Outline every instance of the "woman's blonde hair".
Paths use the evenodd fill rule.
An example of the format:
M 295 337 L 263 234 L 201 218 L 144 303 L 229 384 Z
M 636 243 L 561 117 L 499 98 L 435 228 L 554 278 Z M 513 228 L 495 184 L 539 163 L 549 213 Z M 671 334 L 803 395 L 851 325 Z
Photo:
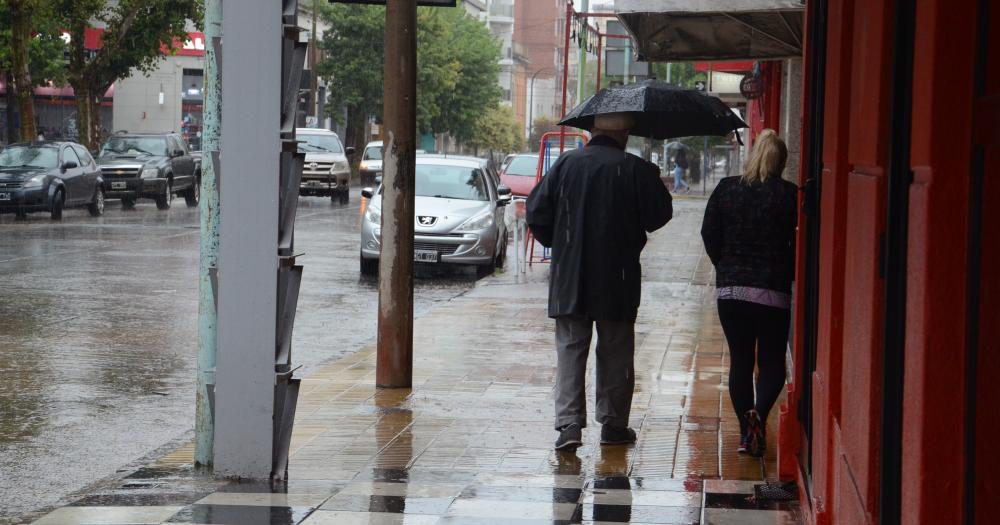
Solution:
M 756 182 L 763 182 L 773 176 L 780 176 L 785 167 L 787 156 L 787 148 L 785 142 L 779 137 L 773 129 L 764 129 L 757 137 L 749 158 L 746 171 L 742 177 L 743 182 L 749 184 Z

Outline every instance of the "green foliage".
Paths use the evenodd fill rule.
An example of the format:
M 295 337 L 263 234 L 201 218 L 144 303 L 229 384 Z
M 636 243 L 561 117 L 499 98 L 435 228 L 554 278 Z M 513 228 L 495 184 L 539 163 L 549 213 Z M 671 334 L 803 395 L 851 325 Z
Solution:
M 540 145 L 541 137 L 544 134 L 548 132 L 555 132 L 559 131 L 560 126 L 557 125 L 556 120 L 545 117 L 540 117 L 535 119 L 530 132 L 527 146 L 530 151 L 537 151 Z
M 670 65 L 670 83 L 683 88 L 694 89 L 696 81 L 707 81 L 707 76 L 705 72 L 696 71 L 694 62 L 675 62 Z M 650 73 L 658 79 L 663 81 L 667 81 L 668 63 L 653 63 L 650 67 Z
M 493 38 L 486 27 L 460 8 L 418 8 L 417 55 L 417 123 L 419 133 L 450 133 L 460 138 L 467 137 L 474 128 L 476 120 L 500 99 L 500 88 L 496 85 L 499 71 L 500 45 Z M 339 109 L 344 106 L 351 112 L 361 112 L 366 116 L 381 117 L 383 102 L 384 39 L 384 7 L 334 4 L 323 8 L 322 17 L 330 26 L 321 44 L 326 56 L 317 66 L 317 73 L 326 78 L 331 99 L 329 107 L 331 116 L 340 119 Z
M 498 81 L 501 46 L 483 23 L 467 14 L 462 7 L 442 11 L 442 17 L 452 32 L 438 43 L 459 62 L 458 78 L 453 89 L 439 93 L 441 113 L 433 120 L 433 131 L 450 133 L 461 141 L 471 136 L 481 116 L 499 103 L 502 95 Z
M 116 80 L 130 76 L 134 70 L 144 73 L 151 72 L 162 57 L 162 46 L 172 47 L 173 40 L 184 40 L 187 35 L 187 24 L 189 20 L 200 26 L 203 18 L 203 2 L 199 0 L 121 0 L 113 4 L 102 0 L 52 0 L 63 25 L 70 28 L 74 40 L 83 37 L 81 29 L 86 27 L 88 19 L 98 21 L 106 25 L 102 38 L 102 47 L 93 58 L 85 60 L 84 69 L 70 74 L 93 77 L 108 86 Z
M 482 115 L 477 121 L 466 141 L 466 145 L 479 149 L 508 153 L 521 151 L 524 147 L 522 137 L 521 126 L 510 107 L 499 104 Z
M 50 81 L 56 85 L 64 85 L 66 77 L 65 43 L 61 37 L 61 32 L 53 12 L 53 3 L 48 0 L 22 0 L 22 4 L 30 7 L 31 19 L 31 31 L 34 37 L 30 39 L 28 50 L 29 70 L 33 86 L 45 85 Z M 10 71 L 13 66 L 13 37 L 10 16 L 0 17 L 0 71 Z M 7 13 L 11 10 L 10 0 L 0 0 L 0 12 Z
M 186 39 L 188 20 L 200 26 L 203 19 L 203 0 L 121 0 L 113 3 L 102 0 L 50 0 L 53 5 L 56 23 L 71 32 L 70 57 L 67 79 L 77 94 L 78 123 L 80 131 L 80 142 L 94 151 L 99 147 L 100 115 L 98 100 L 116 80 L 129 77 L 135 70 L 145 74 L 153 71 L 162 56 L 162 47 L 172 48 L 173 41 Z M 84 48 L 85 31 L 93 21 L 105 24 L 101 49 L 90 55 Z
M 384 65 L 384 9 L 372 6 L 365 6 L 336 4 L 321 11 L 323 18 L 331 27 L 325 32 L 321 45 L 325 56 L 317 65 L 317 73 L 326 78 L 330 100 L 329 108 L 334 118 L 340 118 L 339 107 L 355 109 L 367 115 L 381 116 L 382 110 L 382 81 Z

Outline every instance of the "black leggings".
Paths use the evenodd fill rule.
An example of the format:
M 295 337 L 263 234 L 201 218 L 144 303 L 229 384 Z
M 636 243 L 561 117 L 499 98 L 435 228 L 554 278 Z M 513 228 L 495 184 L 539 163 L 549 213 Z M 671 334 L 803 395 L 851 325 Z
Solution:
M 746 433 L 745 413 L 751 409 L 756 409 L 762 421 L 766 422 L 768 414 L 785 385 L 785 359 L 791 310 L 738 300 L 724 299 L 717 301 L 720 320 L 729 346 L 731 359 L 729 378 L 729 390 L 733 406 L 739 418 L 742 433 Z M 756 385 L 756 404 L 753 378 L 755 362 L 755 357 L 759 372 Z

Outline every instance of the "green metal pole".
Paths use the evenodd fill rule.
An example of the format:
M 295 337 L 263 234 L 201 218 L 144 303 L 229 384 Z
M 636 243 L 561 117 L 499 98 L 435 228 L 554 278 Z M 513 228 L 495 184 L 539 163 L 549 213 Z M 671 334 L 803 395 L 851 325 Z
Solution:
M 204 82 L 204 100 L 202 148 L 203 153 L 202 164 L 200 216 L 199 324 L 198 371 L 197 381 L 195 465 L 203 467 L 211 467 L 213 463 L 214 421 L 209 393 L 215 382 L 217 338 L 217 308 L 212 282 L 212 273 L 217 266 L 219 242 L 219 198 L 214 159 L 218 155 L 221 120 L 221 73 L 215 45 L 222 37 L 222 0 L 205 0 L 205 34 L 206 52 Z
M 630 83 L 630 74 L 632 53 L 631 48 L 631 41 L 630 37 L 625 39 L 624 62 L 624 70 L 623 85 L 626 85 Z
M 580 46 L 578 54 L 578 69 L 577 104 L 582 103 L 585 97 L 585 89 L 586 91 L 585 81 L 587 65 L 587 50 L 589 19 L 585 17 L 582 18 L 583 23 L 581 34 Z M 580 13 L 589 13 L 589 0 L 582 0 Z

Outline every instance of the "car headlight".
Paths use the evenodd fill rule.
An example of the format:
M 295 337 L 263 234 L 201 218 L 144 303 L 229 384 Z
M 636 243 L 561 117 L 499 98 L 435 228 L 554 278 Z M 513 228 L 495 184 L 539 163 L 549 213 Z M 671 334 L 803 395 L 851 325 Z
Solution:
M 379 209 L 370 206 L 366 208 L 365 216 L 367 220 L 375 224 L 380 224 L 381 218 L 381 213 Z
M 368 168 L 368 163 L 364 161 L 362 161 L 359 166 L 359 169 L 362 170 L 367 170 Z
M 468 219 L 459 226 L 455 231 L 476 231 L 491 227 L 494 221 L 492 210 L 487 210 Z
M 141 173 L 141 178 L 157 178 L 159 175 L 159 170 L 156 168 L 144 168 Z
M 23 188 L 27 188 L 42 187 L 44 180 L 44 175 L 40 175 L 32 178 L 28 180 L 24 183 Z
M 336 161 L 332 163 L 331 173 L 343 172 L 349 170 L 349 164 L 345 161 Z

